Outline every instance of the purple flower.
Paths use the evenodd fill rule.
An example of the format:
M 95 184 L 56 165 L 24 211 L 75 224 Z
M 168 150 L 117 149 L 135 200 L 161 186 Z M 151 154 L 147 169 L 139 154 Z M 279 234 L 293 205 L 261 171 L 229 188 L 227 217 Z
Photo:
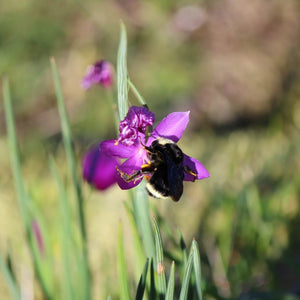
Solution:
M 82 87 L 87 90 L 88 89 L 93 85 L 97 84 L 102 86 L 103 88 L 107 88 L 111 87 L 113 80 L 113 69 L 112 65 L 108 62 L 104 60 L 102 60 L 95 63 L 95 64 L 88 67 L 86 74 L 82 81 Z
M 122 175 L 125 174 L 129 177 L 141 170 L 143 165 L 149 164 L 149 159 L 147 147 L 151 146 L 154 141 L 160 138 L 168 139 L 172 142 L 177 143 L 181 137 L 189 121 L 189 112 L 174 112 L 165 117 L 154 129 L 148 140 L 145 135 L 147 126 L 152 126 L 154 119 L 154 114 L 144 108 L 131 107 L 126 117 L 120 124 L 120 132 L 118 140 L 111 140 L 105 141 L 100 144 L 100 151 L 111 157 L 126 159 L 118 168 L 117 175 L 117 182 L 121 189 L 129 189 L 139 184 L 143 178 L 143 174 L 137 177 L 132 180 L 126 181 Z M 191 181 L 203 179 L 209 177 L 209 173 L 201 163 L 196 159 L 184 154 L 183 163 L 183 168 L 191 172 L 184 172 L 184 181 Z
M 171 145 L 179 141 L 189 121 L 189 112 L 175 112 L 168 115 L 157 125 L 149 136 L 147 136 L 147 128 L 152 128 L 155 118 L 154 114 L 144 107 L 139 107 L 131 106 L 124 120 L 120 122 L 118 139 L 105 141 L 101 143 L 99 147 L 91 149 L 84 158 L 83 163 L 83 176 L 85 180 L 98 189 L 103 190 L 117 182 L 121 189 L 129 189 L 134 187 L 140 183 L 145 175 L 149 180 L 156 173 L 158 167 L 152 166 L 149 154 L 153 155 L 151 148 L 156 140 L 162 140 Z M 209 177 L 209 173 L 201 163 L 196 159 L 185 154 L 176 146 L 181 154 L 179 164 L 173 163 L 173 167 L 180 168 L 175 175 L 182 185 L 182 180 L 187 181 L 193 181 L 203 179 Z M 171 198 L 177 202 L 182 194 L 182 186 L 179 193 L 175 196 Z M 149 170 L 149 172 L 144 172 L 145 168 Z M 165 158 L 159 157 L 162 161 Z M 171 179 L 169 176 L 166 180 Z
M 124 120 L 120 122 L 119 129 L 119 136 L 118 141 L 123 144 L 129 146 L 139 142 L 138 139 L 140 137 L 144 138 L 145 133 L 148 127 L 152 127 L 155 119 L 155 115 L 146 108 L 145 107 L 141 107 L 131 106 Z
M 99 144 L 89 150 L 85 155 L 83 159 L 83 177 L 88 183 L 94 187 L 99 190 L 104 190 L 112 185 L 117 182 L 116 172 L 116 168 L 119 164 L 118 160 L 114 157 L 109 157 L 100 151 Z

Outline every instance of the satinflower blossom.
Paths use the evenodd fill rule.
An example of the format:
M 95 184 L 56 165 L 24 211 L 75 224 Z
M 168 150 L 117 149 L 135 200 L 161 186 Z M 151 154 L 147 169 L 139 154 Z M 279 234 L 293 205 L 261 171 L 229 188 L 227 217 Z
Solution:
M 119 133 L 119 139 L 107 140 L 100 143 L 99 150 L 102 155 L 111 160 L 111 164 L 96 164 L 99 171 L 97 178 L 100 182 L 107 180 L 107 174 L 110 174 L 111 176 L 121 189 L 129 189 L 134 187 L 140 183 L 143 178 L 142 173 L 133 180 L 125 180 L 124 173 L 128 177 L 133 174 L 137 174 L 141 171 L 143 166 L 149 163 L 149 154 L 147 148 L 149 148 L 154 141 L 161 138 L 169 140 L 175 144 L 179 141 L 189 121 L 189 111 L 185 112 L 174 112 L 166 116 L 153 130 L 149 136 L 146 133 L 148 128 L 152 128 L 154 121 L 154 114 L 145 107 L 141 107 L 131 106 L 124 120 L 120 122 Z M 206 169 L 198 160 L 183 153 L 183 160 L 182 164 L 184 169 L 189 171 L 184 173 L 183 181 L 193 181 L 203 179 L 209 177 L 209 173 Z M 84 165 L 84 170 L 95 168 L 90 159 Z M 95 177 L 93 183 L 94 187 L 101 186 L 100 183 L 95 183 Z M 111 170 L 108 171 L 108 165 Z

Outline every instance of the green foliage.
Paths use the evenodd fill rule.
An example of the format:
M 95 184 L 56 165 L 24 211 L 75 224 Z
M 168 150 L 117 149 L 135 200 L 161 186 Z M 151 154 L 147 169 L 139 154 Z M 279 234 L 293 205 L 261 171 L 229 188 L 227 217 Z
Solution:
M 245 297 L 245 299 L 296 299 L 291 293 L 291 280 L 298 285 L 299 271 L 299 182 L 299 106 L 294 99 L 298 99 L 299 85 L 280 96 L 284 103 L 262 124 L 215 131 L 202 127 L 201 134 L 192 132 L 183 145 L 206 165 L 212 176 L 205 184 L 186 186 L 184 199 L 175 206 L 152 201 L 160 208 L 149 207 L 149 202 L 143 186 L 130 193 L 130 201 L 125 204 L 130 226 L 132 239 L 133 264 L 128 263 L 122 234 L 111 237 L 118 241 L 118 260 L 110 258 L 105 267 L 89 266 L 87 233 L 91 219 L 85 217 L 83 201 L 91 192 L 86 193 L 78 176 L 79 160 L 73 146 L 83 152 L 81 136 L 87 133 L 92 137 L 96 132 L 103 136 L 111 135 L 97 123 L 99 118 L 114 124 L 103 102 L 105 97 L 98 91 L 89 93 L 86 102 L 76 107 L 76 100 L 68 102 L 71 114 L 67 117 L 59 76 L 53 58 L 51 64 L 62 129 L 66 159 L 60 159 L 60 143 L 56 142 L 58 132 L 43 136 L 43 151 L 29 140 L 38 139 L 36 122 L 44 99 L 52 100 L 52 87 L 49 95 L 45 82 L 41 83 L 49 68 L 46 62 L 53 52 L 64 60 L 58 60 L 61 70 L 67 69 L 68 53 L 78 58 L 77 50 L 69 48 L 71 35 L 64 23 L 69 22 L 79 34 L 83 21 L 81 14 L 72 15 L 72 4 L 67 4 L 70 13 L 58 12 L 61 4 L 54 2 L 46 12 L 39 5 L 31 19 L 31 9 L 24 13 L 28 4 L 23 3 L 14 16 L 6 13 L 0 21 L 1 52 L 0 65 L 10 75 L 14 93 L 11 99 L 7 78 L 3 83 L 3 97 L 10 157 L 21 220 L 32 259 L 35 276 L 45 299 L 90 299 L 92 291 L 101 289 L 98 281 L 91 282 L 90 274 L 98 279 L 101 272 L 106 278 L 112 293 L 107 299 L 119 299 L 114 288 L 117 281 L 113 274 L 117 264 L 122 267 L 119 283 L 123 285 L 125 299 L 163 299 L 185 299 L 202 299 L 206 297 L 217 299 Z M 156 23 L 148 10 L 150 23 L 143 26 L 142 33 L 130 33 L 132 45 L 128 54 L 135 86 L 127 73 L 125 28 L 122 26 L 118 57 L 120 116 L 126 115 L 128 102 L 146 104 L 136 86 L 140 87 L 147 99 L 151 99 L 151 108 L 166 106 L 173 101 L 180 106 L 188 104 L 178 100 L 194 98 L 207 71 L 199 67 L 199 57 L 194 59 L 200 48 L 194 35 L 183 38 L 184 44 L 175 38 L 166 40 L 159 26 L 163 23 L 172 24 L 162 14 Z M 0 268 L 13 299 L 20 299 L 20 275 L 16 267 L 21 262 L 15 260 L 19 237 L 8 237 L 13 246 L 12 253 L 3 251 L 0 257 Z M 97 42 L 104 50 L 100 55 L 110 54 L 116 40 L 113 28 L 107 29 L 103 26 Z M 189 243 L 195 235 L 199 245 L 193 240 L 191 248 L 187 248 L 182 236 L 175 238 L 167 223 L 180 228 Z M 37 238 L 32 229 L 33 220 L 39 224 L 45 247 L 45 256 L 40 251 Z M 17 128 L 30 123 L 29 131 L 19 132 L 22 149 L 18 147 L 12 103 L 17 113 Z M 6 199 L 13 198 L 9 181 L 4 164 L 2 195 L 7 194 Z M 47 175 L 47 165 L 44 152 L 50 145 L 53 158 L 49 159 L 52 177 Z M 83 45 L 83 55 L 96 52 Z M 157 260 L 163 267 L 164 273 L 157 274 Z M 157 221 L 152 228 L 150 214 L 156 214 Z M 101 245 L 110 245 L 106 237 L 101 237 Z M 90 107 L 85 122 L 83 107 Z M 161 229 L 166 249 L 162 250 Z M 56 20 L 51 19 L 50 11 L 55 12 Z M 114 218 L 119 219 L 119 211 L 114 211 Z M 55 52 L 62 45 L 65 52 Z M 106 227 L 105 221 L 99 220 L 100 226 Z M 6 34 L 14 43 L 5 41 Z M 13 23 L 11 19 L 20 19 L 20 23 Z M 108 248 L 108 252 L 113 256 L 114 249 Z M 71 100 L 74 95 L 66 88 Z M 130 91 L 136 99 L 130 99 Z M 106 259 L 98 256 L 98 262 Z M 57 204 L 54 198 L 57 189 Z M 26 107 L 21 106 L 26 99 Z
M 30 198 L 25 190 L 21 168 L 11 99 L 8 80 L 4 81 L 3 89 L 4 93 L 6 120 L 7 124 L 12 166 L 22 219 L 26 232 L 36 274 L 45 298 L 50 300 L 58 298 L 69 299 L 91 299 L 91 286 L 87 244 L 86 225 L 81 184 L 77 174 L 77 165 L 74 153 L 72 137 L 58 72 L 54 58 L 51 58 L 51 66 L 62 130 L 62 134 L 69 175 L 76 200 L 79 223 L 75 225 L 72 219 L 72 208 L 70 204 L 69 192 L 64 183 L 56 164 L 55 159 L 51 156 L 49 164 L 52 175 L 57 187 L 60 210 L 60 232 L 59 241 L 61 249 L 62 271 L 60 278 L 60 292 L 56 290 L 55 270 L 50 267 L 52 260 L 51 256 L 52 250 L 47 242 L 48 234 L 40 225 L 44 222 L 43 217 L 37 209 L 33 209 Z M 146 288 L 150 293 L 150 299 L 154 299 L 156 294 L 160 298 L 172 299 L 175 290 L 174 271 L 175 266 L 173 262 L 167 289 L 164 267 L 162 240 L 157 222 L 153 220 L 154 234 L 151 227 L 148 198 L 143 185 L 132 195 L 132 208 L 126 206 L 132 230 L 136 253 L 137 266 L 140 266 L 143 259 L 147 257 L 137 288 L 135 299 L 144 299 Z M 120 117 L 123 118 L 127 110 L 127 80 L 126 57 L 126 31 L 122 23 L 120 44 L 118 58 L 118 75 L 119 81 L 118 88 Z M 132 299 L 130 295 L 130 279 L 127 274 L 126 257 L 124 246 L 122 225 L 120 222 L 117 252 L 117 260 L 120 288 L 119 293 L 120 299 L 127 300 Z M 20 299 L 20 289 L 14 275 L 11 262 L 6 264 L 0 255 L 0 268 L 5 278 L 14 299 Z M 194 253 L 192 248 L 186 267 L 180 299 L 186 299 L 188 290 Z M 133 84 L 129 83 L 139 100 L 143 99 Z M 199 268 L 200 264 L 199 259 L 194 267 Z M 195 270 L 196 277 L 199 278 L 199 270 Z M 150 278 L 147 282 L 147 274 L 150 274 Z M 152 259 L 155 258 L 155 269 Z M 154 245 L 153 233 L 155 238 L 155 250 Z M 140 242 L 141 237 L 144 243 Z
M 120 121 L 124 119 L 127 113 L 128 109 L 128 99 L 127 76 L 127 40 L 125 27 L 123 23 L 121 23 L 121 31 L 119 48 L 118 53 L 117 68 L 118 90 L 118 103 Z

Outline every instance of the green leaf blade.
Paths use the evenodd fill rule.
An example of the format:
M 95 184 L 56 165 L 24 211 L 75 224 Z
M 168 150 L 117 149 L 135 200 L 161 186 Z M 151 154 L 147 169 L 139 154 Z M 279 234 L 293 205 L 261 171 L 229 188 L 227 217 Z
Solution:
M 18 146 L 13 109 L 10 91 L 9 82 L 7 78 L 4 78 L 3 87 L 4 108 L 9 147 L 10 158 L 14 180 L 14 182 L 22 218 L 23 222 L 27 229 L 27 231 L 30 230 L 30 223 L 29 219 L 27 202 L 28 200 L 25 190 L 21 170 L 19 150 Z
M 189 284 L 191 276 L 192 264 L 193 262 L 194 252 L 195 251 L 191 250 L 189 255 L 185 269 L 180 295 L 179 300 L 187 300 Z
M 123 233 L 122 224 L 120 223 L 119 231 L 118 244 L 117 254 L 118 264 L 118 273 L 120 289 L 120 299 L 123 300 L 131 300 L 130 294 L 129 291 L 129 287 L 127 275 L 126 271 L 125 254 L 124 250 Z
M 171 266 L 171 270 L 170 271 L 168 284 L 166 293 L 165 300 L 173 300 L 174 298 L 175 279 L 175 262 L 173 261 Z
M 135 299 L 138 300 L 142 300 L 143 298 L 144 293 L 146 284 L 146 280 L 148 269 L 149 259 L 147 259 L 141 275 L 137 290 L 136 296 Z
M 13 275 L 10 271 L 8 266 L 6 264 L 1 253 L 0 254 L 0 268 L 2 275 L 3 273 L 4 278 L 6 281 L 12 297 L 12 299 L 16 300 L 20 300 L 21 298 L 20 291 L 17 285 Z
M 3 84 L 3 89 L 4 107 L 6 123 L 8 138 L 10 157 L 16 192 L 21 214 L 21 218 L 25 229 L 26 234 L 33 260 L 33 264 L 40 284 L 43 292 L 48 300 L 51 298 L 51 294 L 45 282 L 45 279 L 42 273 L 41 265 L 38 258 L 37 251 L 35 251 L 34 241 L 33 238 L 34 238 L 31 226 L 31 216 L 29 208 L 29 203 L 30 203 L 28 195 L 25 190 L 21 168 L 20 158 L 16 132 L 14 116 L 9 84 L 8 80 L 9 79 L 5 78 Z
M 117 64 L 117 77 L 118 99 L 118 103 L 120 121 L 124 119 L 127 113 L 128 109 L 128 98 L 127 75 L 127 36 L 125 26 L 122 21 L 121 23 L 121 27 L 119 47 L 118 51 Z
M 145 183 L 143 180 L 135 189 L 133 198 L 132 199 L 134 216 L 143 242 L 145 251 L 146 253 L 146 257 L 153 257 L 154 259 L 155 253 L 155 248 L 153 232 L 150 216 L 149 203 L 148 195 L 145 188 Z
M 90 273 L 88 261 L 87 238 L 85 220 L 84 210 L 83 203 L 83 197 L 80 183 L 77 174 L 76 162 L 73 147 L 72 136 L 70 127 L 66 108 L 61 87 L 60 78 L 56 64 L 55 60 L 52 56 L 50 60 L 52 73 L 55 89 L 59 114 L 61 123 L 64 146 L 68 165 L 77 200 L 78 213 L 79 217 L 79 224 L 82 243 L 81 242 L 82 250 L 83 274 L 82 278 L 84 279 L 85 291 L 85 299 L 91 299 L 90 280 Z
M 155 236 L 156 259 L 157 279 L 157 285 L 158 291 L 160 295 L 165 296 L 166 292 L 166 282 L 165 271 L 163 261 L 163 249 L 161 236 L 159 228 L 157 223 L 155 219 L 153 219 L 154 230 Z
M 198 298 L 200 300 L 202 300 L 201 274 L 201 266 L 199 250 L 197 243 L 194 239 L 192 242 L 192 250 L 194 253 L 193 259 L 193 263 L 195 278 L 197 292 Z
M 50 168 L 58 189 L 60 209 L 60 215 L 62 227 L 61 241 L 62 247 L 62 255 L 63 259 L 62 260 L 64 265 L 63 270 L 63 278 L 62 287 L 65 292 L 65 297 L 70 300 L 75 299 L 74 294 L 72 282 L 72 270 L 70 260 L 70 241 L 73 237 L 71 226 L 71 219 L 70 214 L 71 214 L 67 198 L 67 194 L 60 175 L 58 172 L 57 167 L 53 158 L 51 156 L 50 161 Z M 72 248 L 72 253 L 76 253 L 76 249 Z M 77 256 L 77 262 L 79 259 Z

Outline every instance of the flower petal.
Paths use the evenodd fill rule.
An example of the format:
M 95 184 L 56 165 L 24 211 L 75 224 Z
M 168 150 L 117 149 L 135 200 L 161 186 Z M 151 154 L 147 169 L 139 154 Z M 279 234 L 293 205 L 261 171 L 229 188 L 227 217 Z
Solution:
M 116 156 L 122 158 L 128 158 L 134 155 L 134 154 L 138 149 L 139 148 L 135 145 L 130 145 L 132 146 L 122 144 L 122 143 L 117 140 L 106 140 L 108 141 L 103 141 L 100 145 L 100 151 L 109 156 Z
M 109 157 L 100 151 L 99 147 L 98 145 L 87 152 L 83 160 L 83 176 L 86 181 L 99 190 L 104 190 L 106 189 L 117 181 L 116 174 L 116 167 L 120 165 L 117 160 L 113 157 Z
M 193 181 L 196 179 L 198 180 L 206 178 L 210 176 L 209 172 L 206 169 L 197 159 L 190 157 L 185 154 L 184 153 L 184 157 L 183 166 L 187 166 L 191 171 L 197 174 L 196 178 L 192 175 L 185 172 L 184 179 L 184 181 Z
M 122 178 L 121 173 L 123 173 L 130 176 L 131 175 L 136 173 L 140 170 L 144 160 L 142 155 L 137 155 L 130 158 L 126 161 L 119 167 L 119 171 L 117 171 L 117 182 L 121 189 L 128 189 L 132 188 L 136 186 L 140 183 L 143 178 L 143 174 L 138 175 L 135 179 L 134 177 L 131 181 L 125 181 L 123 177 Z
M 169 139 L 176 143 L 178 142 L 178 141 L 181 137 L 189 121 L 189 111 L 185 112 L 175 112 L 168 115 L 158 124 L 152 133 L 152 135 L 149 139 L 147 144 L 152 142 L 153 140 L 158 138 L 161 137 Z
M 120 122 L 119 129 L 119 136 L 118 140 L 125 145 L 131 145 L 137 142 L 138 139 L 145 138 L 145 135 L 147 128 L 152 128 L 155 118 L 155 114 L 150 111 L 147 108 L 143 107 L 131 106 L 125 118 Z

